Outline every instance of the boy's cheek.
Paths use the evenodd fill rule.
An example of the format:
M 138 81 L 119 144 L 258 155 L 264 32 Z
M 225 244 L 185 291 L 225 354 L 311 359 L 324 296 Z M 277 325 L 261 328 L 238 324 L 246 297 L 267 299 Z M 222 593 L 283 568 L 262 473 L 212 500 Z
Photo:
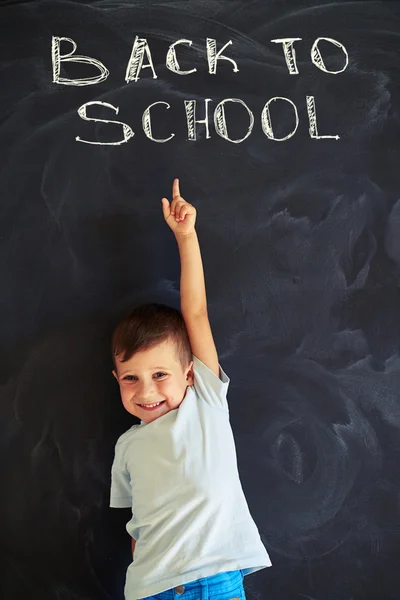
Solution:
M 138 409 L 135 404 L 122 400 L 123 405 L 126 411 L 135 416 L 138 416 Z
M 121 398 L 123 406 L 127 409 L 125 410 L 129 410 L 132 408 L 133 404 L 133 403 L 129 401 L 129 399 L 125 393 L 121 390 Z

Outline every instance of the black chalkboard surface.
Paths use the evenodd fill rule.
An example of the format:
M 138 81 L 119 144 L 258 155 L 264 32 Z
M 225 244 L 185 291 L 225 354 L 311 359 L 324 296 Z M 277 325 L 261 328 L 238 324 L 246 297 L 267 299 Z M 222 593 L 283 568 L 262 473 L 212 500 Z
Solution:
M 210 320 L 221 364 L 231 379 L 229 401 L 243 489 L 274 566 L 244 578 L 248 600 L 399 600 L 400 328 L 400 94 L 399 55 L 400 3 L 387 1 L 327 2 L 314 0 L 96 1 L 2 1 L 0 9 L 1 81 L 0 104 L 1 262 L 1 560 L 0 595 L 2 600 L 122 600 L 125 572 L 130 560 L 130 542 L 124 527 L 130 511 L 109 509 L 110 470 L 116 438 L 133 423 L 120 402 L 118 387 L 111 373 L 110 334 L 118 319 L 135 303 L 155 301 L 179 307 L 179 256 L 175 241 L 162 216 L 161 197 L 169 197 L 173 177 L 180 177 L 182 196 L 197 207 L 197 229 L 204 264 Z

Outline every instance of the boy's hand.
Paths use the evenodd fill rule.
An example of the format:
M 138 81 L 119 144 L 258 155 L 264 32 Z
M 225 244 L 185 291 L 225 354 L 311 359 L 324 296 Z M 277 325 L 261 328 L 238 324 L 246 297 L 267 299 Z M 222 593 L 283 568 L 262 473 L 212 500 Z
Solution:
M 164 218 L 167 223 L 176 236 L 184 236 L 192 234 L 195 230 L 196 211 L 195 207 L 184 200 L 180 195 L 179 184 L 179 180 L 175 179 L 173 183 L 172 192 L 172 201 L 171 206 L 166 198 L 162 198 L 162 205 Z

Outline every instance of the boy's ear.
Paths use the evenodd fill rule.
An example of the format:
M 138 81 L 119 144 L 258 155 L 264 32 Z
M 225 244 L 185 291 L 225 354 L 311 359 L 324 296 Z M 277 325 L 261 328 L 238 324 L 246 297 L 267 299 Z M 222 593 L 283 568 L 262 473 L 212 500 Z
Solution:
M 189 370 L 186 376 L 188 383 L 188 385 L 193 385 L 194 381 L 194 373 L 193 366 L 194 362 L 193 359 L 190 363 Z
M 118 376 L 115 370 L 113 370 L 112 373 L 117 380 L 118 382 Z

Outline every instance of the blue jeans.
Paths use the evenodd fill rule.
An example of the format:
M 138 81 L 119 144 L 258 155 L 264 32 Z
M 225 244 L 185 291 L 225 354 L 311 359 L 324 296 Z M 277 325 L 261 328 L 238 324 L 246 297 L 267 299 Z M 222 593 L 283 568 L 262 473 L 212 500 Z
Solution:
M 155 595 L 144 598 L 141 600 L 246 600 L 243 585 L 243 574 L 241 570 L 225 572 L 209 577 L 202 578 L 168 590 Z

